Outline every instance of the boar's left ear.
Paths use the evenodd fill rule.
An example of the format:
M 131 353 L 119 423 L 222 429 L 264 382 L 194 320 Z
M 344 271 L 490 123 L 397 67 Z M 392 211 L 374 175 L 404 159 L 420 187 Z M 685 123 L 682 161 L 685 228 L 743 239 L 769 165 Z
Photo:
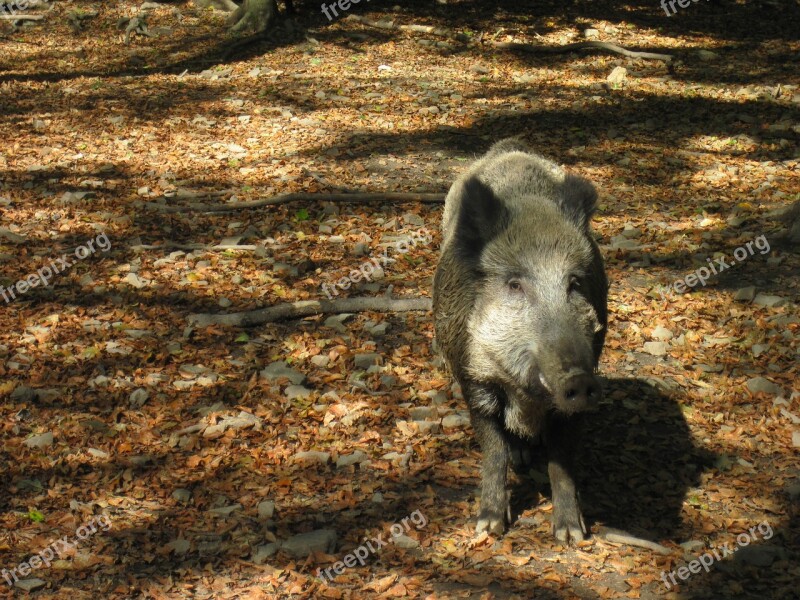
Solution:
M 461 192 L 462 197 L 460 203 L 456 226 L 456 237 L 457 247 L 462 257 L 466 259 L 478 259 L 487 243 L 507 227 L 509 219 L 509 212 L 506 206 L 487 185 L 480 181 L 476 176 L 467 179 L 463 184 Z
M 561 187 L 561 193 L 556 202 L 563 214 L 582 229 L 587 229 L 589 221 L 596 209 L 597 192 L 592 184 L 587 180 L 581 177 L 573 175 L 566 175 Z

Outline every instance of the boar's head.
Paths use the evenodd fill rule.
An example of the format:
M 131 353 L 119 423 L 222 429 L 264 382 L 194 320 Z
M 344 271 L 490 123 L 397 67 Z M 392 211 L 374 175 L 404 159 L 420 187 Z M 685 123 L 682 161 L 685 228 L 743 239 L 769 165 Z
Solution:
M 553 179 L 550 186 L 530 186 L 532 193 L 506 195 L 473 176 L 464 183 L 464 197 L 458 214 L 456 247 L 461 259 L 469 265 L 475 276 L 474 306 L 469 319 L 469 373 L 477 380 L 492 380 L 504 386 L 510 402 L 530 402 L 532 397 L 542 399 L 548 407 L 567 414 L 585 410 L 595 405 L 603 393 L 595 372 L 605 333 L 607 284 L 602 259 L 590 232 L 588 223 L 595 205 L 596 194 L 592 185 L 582 178 L 568 175 Z M 517 407 L 517 412 L 531 412 Z

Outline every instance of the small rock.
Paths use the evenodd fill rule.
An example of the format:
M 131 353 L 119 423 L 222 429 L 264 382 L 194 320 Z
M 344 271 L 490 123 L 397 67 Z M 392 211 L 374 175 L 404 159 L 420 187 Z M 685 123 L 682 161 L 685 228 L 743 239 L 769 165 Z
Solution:
M 420 420 L 413 421 L 417 426 L 421 434 L 430 433 L 438 433 L 440 426 L 439 422 L 432 421 Z
M 778 296 L 762 294 L 760 292 L 753 300 L 754 304 L 767 307 L 774 308 L 780 307 L 786 304 L 786 299 Z
M 657 326 L 652 333 L 652 337 L 657 340 L 664 341 L 668 341 L 674 337 L 673 331 L 661 326 Z
M 146 389 L 142 388 L 138 388 L 131 393 L 129 397 L 129 404 L 134 408 L 141 408 L 149 398 L 149 393 Z
M 14 586 L 24 591 L 31 592 L 39 589 L 45 586 L 47 584 L 44 580 L 37 578 L 29 578 L 31 579 L 26 579 L 15 581 Z
M 777 394 L 781 393 L 781 388 L 763 377 L 756 377 L 748 380 L 746 384 L 748 389 L 751 393 L 762 393 Z
M 10 399 L 15 402 L 31 402 L 37 398 L 37 393 L 34 389 L 24 385 L 20 385 L 10 394 Z
M 623 230 L 621 235 L 626 238 L 632 239 L 640 237 L 642 234 L 641 230 L 629 224 L 626 224 Z
M 421 227 L 425 225 L 424 219 L 418 215 L 414 213 L 405 213 L 402 217 L 405 222 L 410 225 L 418 227 Z
M 54 441 L 54 437 L 52 432 L 48 432 L 41 434 L 32 436 L 26 439 L 24 442 L 25 445 L 32 448 L 42 448 L 47 447 L 52 445 Z
M 311 362 L 316 366 L 323 368 L 327 367 L 331 359 L 326 355 L 321 354 L 311 357 Z
M 328 463 L 330 459 L 330 453 L 326 452 L 316 451 L 306 451 L 302 452 L 299 452 L 294 455 L 294 459 L 298 461 L 313 462 L 324 464 Z
M 178 488 L 173 491 L 172 496 L 176 501 L 186 504 L 191 500 L 192 494 L 190 490 L 183 488 Z
M 276 554 L 281 547 L 281 542 L 275 542 L 264 545 L 259 545 L 253 552 L 250 559 L 256 564 L 263 564 L 267 559 Z
M 369 245 L 364 242 L 359 242 L 355 244 L 352 252 L 354 256 L 364 256 L 368 254 L 370 249 Z
M 646 342 L 643 347 L 645 352 L 654 356 L 664 356 L 667 352 L 667 343 L 658 341 L 660 342 Z
M 234 505 L 210 509 L 209 512 L 217 516 L 228 516 L 234 512 L 243 508 L 241 504 L 236 504 Z
M 229 299 L 225 297 L 221 297 L 218 301 L 218 305 L 222 308 L 228 308 L 232 305 L 232 301 Z
M 594 28 L 588 28 L 584 30 L 583 34 L 586 39 L 595 39 L 599 37 L 599 30 L 598 30 Z
M 617 66 L 612 71 L 607 78 L 607 82 L 612 86 L 616 85 L 620 85 L 624 83 L 627 77 L 627 70 L 625 67 Z
M 334 530 L 326 529 L 322 529 L 296 535 L 283 542 L 281 546 L 282 550 L 296 557 L 300 558 L 309 556 L 313 552 L 331 553 L 335 551 L 337 535 Z
M 442 426 L 446 429 L 462 428 L 467 426 L 470 424 L 470 420 L 467 416 L 459 414 L 453 414 L 445 416 L 442 420 Z
M 754 344 L 751 348 L 752 353 L 755 358 L 759 356 L 770 348 L 769 345 L 763 344 Z
M 385 335 L 390 324 L 384 322 L 376 325 L 370 328 L 369 329 L 370 334 L 375 337 L 381 337 Z
M 705 546 L 704 542 L 697 540 L 692 540 L 679 544 L 686 552 L 692 553 L 696 553 L 704 548 Z
M 366 370 L 371 366 L 378 362 L 382 355 L 375 353 L 364 353 L 362 354 L 356 354 L 354 357 L 355 367 L 358 369 L 362 369 Z
M 800 448 L 800 431 L 794 431 L 792 434 L 792 443 L 795 448 Z
M 490 69 L 480 65 L 474 65 L 470 67 L 470 71 L 474 73 L 481 74 L 486 74 L 490 73 Z
M 288 378 L 291 383 L 296 385 L 300 385 L 305 382 L 306 376 L 300 372 L 290 368 L 286 362 L 282 361 L 277 361 L 272 363 L 260 372 L 260 378 L 270 380 L 274 380 L 280 378 Z
M 412 420 L 423 420 L 427 419 L 436 418 L 438 415 L 436 408 L 432 407 L 414 407 L 409 410 Z
M 698 50 L 697 55 L 700 60 L 704 62 L 708 62 L 716 60 L 719 56 L 718 54 L 711 51 L 700 49 L 702 50 Z
M 356 451 L 349 455 L 340 455 L 336 462 L 336 467 L 340 468 L 363 462 L 367 459 L 367 455 L 361 451 Z
M 419 542 L 412 538 L 403 534 L 401 534 L 392 538 L 395 545 L 400 548 L 407 549 L 415 548 L 419 546 Z
M 379 504 L 383 503 L 384 497 L 383 499 L 383 495 L 379 492 L 375 492 L 377 493 L 374 493 L 371 499 L 371 502 L 374 503 Z
M 182 555 L 189 551 L 191 545 L 190 541 L 183 538 L 177 538 L 171 541 L 167 545 L 174 554 L 178 555 Z
M 291 400 L 299 398 L 304 399 L 308 398 L 313 392 L 312 390 L 300 385 L 288 385 L 284 392 L 288 399 Z
M 257 508 L 258 510 L 258 518 L 264 520 L 271 519 L 274 513 L 275 504 L 274 501 L 266 500 L 259 503 Z
M 348 329 L 344 326 L 344 321 L 353 316 L 353 313 L 342 313 L 344 314 L 334 315 L 327 318 L 324 323 L 325 327 L 329 327 L 342 334 L 347 333 Z
M 755 297 L 755 292 L 756 288 L 753 286 L 748 286 L 750 287 L 741 288 L 736 292 L 734 296 L 734 300 L 741 301 L 752 301 Z
M 96 458 L 105 459 L 109 457 L 108 453 L 102 450 L 94 448 L 90 448 L 86 450 L 88 454 Z

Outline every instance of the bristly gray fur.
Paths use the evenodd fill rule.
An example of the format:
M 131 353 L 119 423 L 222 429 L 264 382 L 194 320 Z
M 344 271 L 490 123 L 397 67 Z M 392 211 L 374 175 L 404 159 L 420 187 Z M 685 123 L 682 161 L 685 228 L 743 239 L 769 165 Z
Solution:
M 588 226 L 598 198 L 590 181 L 564 172 L 558 165 L 529 150 L 519 139 L 499 141 L 452 185 L 444 203 L 442 252 L 434 279 L 433 304 L 437 340 L 452 373 L 463 389 L 484 455 L 482 505 L 478 529 L 502 530 L 505 471 L 509 433 L 530 440 L 542 433 L 550 442 L 548 452 L 556 457 L 550 467 L 554 493 L 554 530 L 559 540 L 578 536 L 583 527 L 569 466 L 573 439 L 557 441 L 562 429 L 571 430 L 571 415 L 584 409 L 586 403 L 575 403 L 575 381 L 581 381 L 581 399 L 598 396 L 589 372 L 595 370 L 605 337 L 607 283 L 602 258 Z

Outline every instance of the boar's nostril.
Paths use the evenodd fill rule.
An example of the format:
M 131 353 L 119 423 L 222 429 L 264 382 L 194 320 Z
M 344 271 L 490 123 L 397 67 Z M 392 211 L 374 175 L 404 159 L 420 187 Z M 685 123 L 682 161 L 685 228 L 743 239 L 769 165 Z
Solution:
M 565 397 L 567 401 L 576 402 L 585 402 L 594 396 L 596 392 L 596 388 L 592 376 L 586 373 L 581 373 L 569 377 L 565 383 Z

